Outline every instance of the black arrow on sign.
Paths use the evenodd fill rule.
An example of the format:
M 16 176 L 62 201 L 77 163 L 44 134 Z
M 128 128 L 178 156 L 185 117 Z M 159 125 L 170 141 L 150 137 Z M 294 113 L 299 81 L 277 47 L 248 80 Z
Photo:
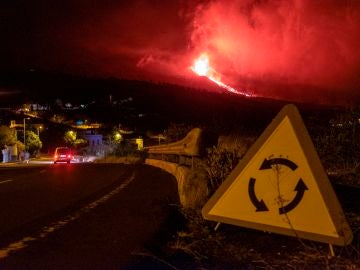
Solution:
M 299 204 L 303 197 L 306 190 L 308 190 L 307 186 L 305 184 L 301 178 L 300 178 L 294 190 L 297 191 L 295 198 L 288 204 L 286 206 L 279 208 L 279 214 L 285 214 L 292 210 Z
M 297 169 L 297 164 L 296 164 L 290 160 L 283 158 L 276 158 L 272 159 L 264 159 L 264 160 L 259 169 L 261 170 L 270 169 L 271 169 L 271 166 L 274 165 L 278 164 L 287 166 L 288 167 L 293 171 Z
M 256 212 L 265 211 L 269 211 L 263 200 L 259 201 L 256 196 L 255 191 L 255 185 L 256 179 L 254 178 L 250 178 L 248 189 L 249 195 L 251 201 L 255 207 L 256 208 Z

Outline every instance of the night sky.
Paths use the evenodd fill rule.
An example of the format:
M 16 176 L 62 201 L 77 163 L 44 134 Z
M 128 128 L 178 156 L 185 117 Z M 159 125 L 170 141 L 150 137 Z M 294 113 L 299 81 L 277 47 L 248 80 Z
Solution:
M 204 81 L 192 72 L 190 68 L 196 58 L 203 53 L 209 55 L 211 66 L 221 77 L 222 81 L 236 88 L 248 88 L 264 96 L 279 96 L 288 94 L 287 88 L 297 88 L 302 90 L 293 91 L 295 99 L 304 96 L 320 97 L 329 95 L 352 99 L 359 96 L 360 78 L 360 1 L 354 0 L 268 0 L 200 1 L 127 0 L 50 0 L 3 0 L 0 4 L 0 70 L 47 70 L 79 75 L 160 81 L 188 85 L 197 85 Z

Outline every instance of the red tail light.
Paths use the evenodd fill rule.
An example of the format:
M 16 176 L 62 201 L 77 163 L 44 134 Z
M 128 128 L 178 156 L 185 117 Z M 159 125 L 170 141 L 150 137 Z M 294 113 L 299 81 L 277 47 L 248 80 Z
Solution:
M 71 158 L 71 155 L 68 155 L 68 158 Z

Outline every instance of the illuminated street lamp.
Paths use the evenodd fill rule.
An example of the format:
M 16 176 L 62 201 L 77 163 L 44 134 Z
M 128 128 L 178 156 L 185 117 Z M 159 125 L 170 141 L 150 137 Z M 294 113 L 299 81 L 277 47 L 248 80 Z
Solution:
M 39 138 L 40 131 L 43 127 L 41 126 L 43 125 L 41 125 L 37 127 L 37 134 Z
M 121 134 L 118 132 L 116 132 L 115 137 L 115 141 L 117 142 L 121 140 L 122 138 Z

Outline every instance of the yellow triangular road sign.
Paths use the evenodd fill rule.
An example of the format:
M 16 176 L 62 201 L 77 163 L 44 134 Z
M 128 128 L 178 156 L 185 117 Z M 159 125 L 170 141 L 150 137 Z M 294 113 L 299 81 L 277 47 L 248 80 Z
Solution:
M 348 245 L 352 239 L 352 233 L 337 198 L 325 172 L 308 133 L 297 109 L 294 105 L 288 105 L 284 107 L 250 149 L 241 161 L 202 209 L 202 213 L 205 219 L 256 229 L 298 237 L 338 245 Z

